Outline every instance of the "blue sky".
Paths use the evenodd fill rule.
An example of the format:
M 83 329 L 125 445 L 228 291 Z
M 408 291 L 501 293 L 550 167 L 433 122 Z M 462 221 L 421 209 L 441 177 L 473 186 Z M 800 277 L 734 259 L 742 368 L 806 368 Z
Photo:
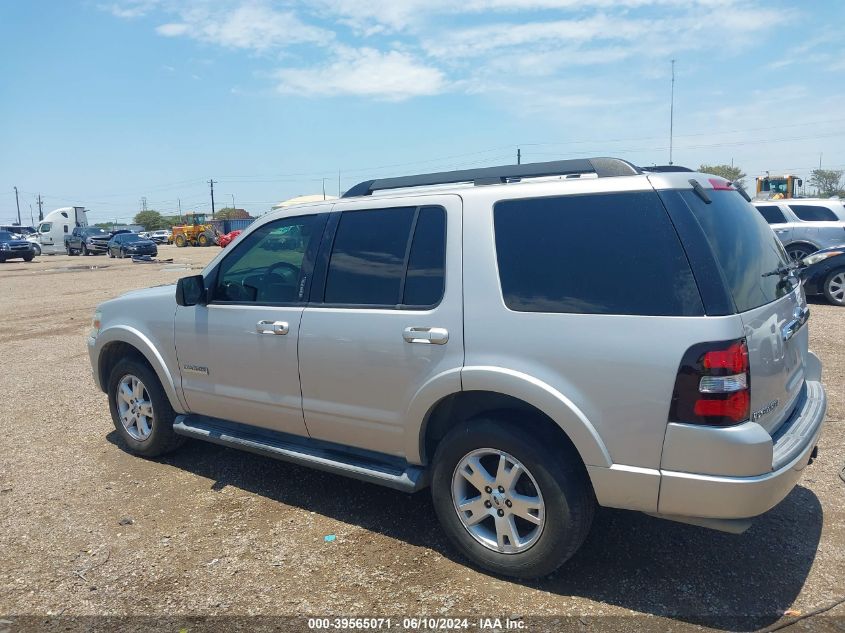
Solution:
M 594 155 L 616 155 L 644 165 L 668 161 L 670 59 L 676 58 L 674 162 L 690 166 L 733 160 L 752 176 L 767 170 L 808 174 L 821 161 L 826 168 L 845 168 L 845 4 L 839 0 L 796 2 L 741 0 L 239 0 L 0 0 L 0 223 L 16 216 L 13 185 L 21 190 L 21 214 L 28 221 L 35 194 L 42 193 L 46 210 L 72 204 L 87 205 L 95 221 L 132 219 L 145 195 L 148 207 L 171 214 L 180 198 L 184 210 L 209 208 L 207 179 L 214 178 L 217 207 L 232 204 L 262 214 L 276 201 L 326 188 L 332 195 L 356 182 L 373 177 L 515 162 L 517 146 L 526 162 Z

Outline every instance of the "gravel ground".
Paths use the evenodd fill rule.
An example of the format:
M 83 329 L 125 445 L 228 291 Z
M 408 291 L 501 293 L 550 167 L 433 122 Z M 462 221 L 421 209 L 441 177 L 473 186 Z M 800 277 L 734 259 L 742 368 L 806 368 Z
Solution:
M 814 301 L 810 345 L 822 359 L 830 405 L 819 458 L 788 498 L 740 537 L 672 523 L 629 511 L 600 510 L 587 543 L 567 566 L 542 582 L 518 583 L 493 577 L 466 566 L 447 544 L 437 524 L 427 492 L 407 494 L 207 444 L 191 442 L 176 454 L 154 461 L 135 458 L 121 450 L 108 412 L 107 399 L 92 383 L 84 338 L 96 303 L 131 289 L 171 282 L 188 273 L 126 260 L 57 256 L 0 264 L 0 367 L 0 615 L 0 629 L 49 628 L 48 616 L 168 616 L 166 630 L 179 630 L 183 616 L 421 616 L 516 617 L 530 629 L 570 624 L 581 630 L 664 628 L 752 629 L 788 622 L 787 609 L 804 614 L 833 604 L 845 596 L 845 484 L 838 476 L 845 460 L 845 310 Z M 845 629 L 845 604 L 800 623 L 797 629 Z M 199 270 L 218 250 L 162 248 L 161 254 Z M 103 623 L 114 629 L 122 620 L 63 620 L 64 625 Z M 259 620 L 208 620 L 231 628 Z

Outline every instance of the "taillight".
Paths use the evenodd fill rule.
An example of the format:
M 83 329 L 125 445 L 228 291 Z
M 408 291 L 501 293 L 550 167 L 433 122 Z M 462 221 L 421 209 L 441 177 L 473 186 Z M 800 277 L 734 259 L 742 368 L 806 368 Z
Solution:
M 677 374 L 668 421 L 719 426 L 734 425 L 748 420 L 750 411 L 750 377 L 747 342 L 743 339 L 732 341 L 698 344 L 691 347 L 684 355 Z

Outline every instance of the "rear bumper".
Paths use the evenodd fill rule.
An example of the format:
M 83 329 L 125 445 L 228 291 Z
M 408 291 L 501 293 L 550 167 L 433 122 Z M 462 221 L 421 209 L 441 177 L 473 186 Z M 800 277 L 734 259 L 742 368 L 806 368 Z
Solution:
M 808 381 L 798 405 L 790 418 L 772 438 L 766 434 L 767 440 L 763 442 L 759 432 L 748 433 L 749 443 L 746 448 L 750 462 L 759 461 L 762 448 L 770 458 L 767 472 L 750 476 L 731 476 L 703 474 L 666 469 L 661 469 L 658 514 L 721 519 L 739 519 L 757 516 L 772 508 L 784 498 L 798 482 L 820 435 L 827 405 L 825 392 L 820 382 Z M 743 446 L 731 429 L 707 429 L 710 435 L 707 451 L 717 461 L 723 457 L 719 445 L 736 460 L 742 460 Z

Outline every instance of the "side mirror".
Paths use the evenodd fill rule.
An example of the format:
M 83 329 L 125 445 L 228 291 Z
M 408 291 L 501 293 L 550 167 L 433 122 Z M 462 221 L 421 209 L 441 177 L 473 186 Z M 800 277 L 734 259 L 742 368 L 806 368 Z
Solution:
M 176 301 L 179 306 L 185 306 L 206 305 L 207 301 L 207 295 L 205 287 L 205 281 L 203 275 L 196 275 L 194 276 L 180 278 L 177 283 L 176 292 Z

